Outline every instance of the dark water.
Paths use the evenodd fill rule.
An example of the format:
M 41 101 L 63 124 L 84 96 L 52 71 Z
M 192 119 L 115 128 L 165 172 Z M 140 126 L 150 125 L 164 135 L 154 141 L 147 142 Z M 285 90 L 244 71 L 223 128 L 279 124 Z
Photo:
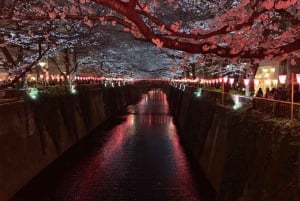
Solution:
M 193 201 L 198 200 L 204 201 L 211 200 L 206 197 L 204 190 L 201 198 L 201 187 L 192 173 L 191 168 L 178 139 L 176 128 L 169 113 L 166 96 L 161 90 L 153 90 L 145 94 L 142 99 L 137 105 L 128 107 L 128 113 L 114 120 L 114 125 L 101 128 L 67 153 L 50 166 L 11 199 L 11 201 L 98 201 L 106 200 L 111 201 L 166 201 L 170 200 L 187 201 Z

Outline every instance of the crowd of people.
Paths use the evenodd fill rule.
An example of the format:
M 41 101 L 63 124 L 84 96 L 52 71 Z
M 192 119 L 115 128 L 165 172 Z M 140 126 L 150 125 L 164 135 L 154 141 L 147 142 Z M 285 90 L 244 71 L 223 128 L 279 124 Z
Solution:
M 262 88 L 259 88 L 255 95 L 255 97 L 265 98 L 270 99 L 284 101 L 290 101 L 291 99 L 291 92 L 290 88 L 284 88 L 280 87 L 276 88 L 271 88 L 271 89 L 267 87 L 265 92 L 263 92 Z M 298 102 L 300 102 L 300 93 L 297 86 L 294 90 L 293 101 Z

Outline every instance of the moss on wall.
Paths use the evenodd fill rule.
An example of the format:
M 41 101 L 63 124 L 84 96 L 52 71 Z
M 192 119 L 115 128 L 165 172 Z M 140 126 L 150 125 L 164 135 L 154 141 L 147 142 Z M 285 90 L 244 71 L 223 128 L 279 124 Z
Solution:
M 169 88 L 168 95 L 170 106 L 179 127 L 181 140 L 193 159 L 197 162 L 199 166 L 205 173 L 212 186 L 217 191 L 217 201 L 272 201 L 276 200 L 281 201 L 285 200 L 294 201 L 299 200 L 300 195 L 299 180 L 299 140 L 300 126 L 298 121 L 291 125 L 289 120 L 279 119 L 274 119 L 259 113 L 251 109 L 251 104 L 239 110 L 235 110 L 216 104 L 208 98 L 204 97 L 197 99 L 190 93 L 183 92 L 176 88 Z

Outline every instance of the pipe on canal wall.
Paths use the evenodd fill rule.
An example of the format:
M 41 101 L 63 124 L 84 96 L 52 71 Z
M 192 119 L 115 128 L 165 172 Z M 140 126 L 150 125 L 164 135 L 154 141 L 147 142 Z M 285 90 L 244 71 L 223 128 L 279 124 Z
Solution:
M 195 161 L 205 174 L 208 180 L 215 191 L 217 201 L 294 201 L 299 200 L 300 195 L 299 180 L 299 170 L 300 166 L 299 153 L 300 142 L 299 137 L 300 130 L 298 125 L 291 126 L 288 120 L 282 120 L 269 118 L 257 112 L 246 106 L 239 110 L 235 110 L 216 104 L 207 97 L 195 98 L 192 92 L 182 91 L 177 88 L 171 87 L 167 90 L 169 104 L 179 130 L 180 139 L 187 150 L 191 157 Z
M 0 105 L 0 201 L 7 200 L 24 185 L 28 182 L 43 169 L 56 159 L 73 145 L 88 134 L 105 121 L 117 114 L 122 109 L 127 105 L 138 99 L 142 92 L 142 88 L 130 85 L 126 86 L 113 88 L 105 88 L 86 86 L 78 86 L 78 94 L 76 95 L 65 93 L 68 89 L 61 87 L 51 88 L 53 94 L 43 93 L 35 100 L 22 101 L 5 105 Z

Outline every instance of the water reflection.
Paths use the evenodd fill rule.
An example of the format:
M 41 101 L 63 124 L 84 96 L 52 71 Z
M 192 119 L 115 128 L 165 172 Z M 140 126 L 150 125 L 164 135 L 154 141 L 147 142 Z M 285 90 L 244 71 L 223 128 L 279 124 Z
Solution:
M 172 118 L 169 113 L 166 95 L 159 89 L 151 91 L 143 96 L 142 100 L 136 105 L 128 108 L 129 114 L 125 115 L 122 123 L 117 125 L 106 133 L 107 138 L 101 146 L 100 145 L 102 135 L 100 129 L 96 139 L 93 138 L 93 151 L 85 153 L 81 156 L 77 156 L 76 161 L 70 168 L 64 170 L 60 169 L 62 172 L 58 178 L 53 177 L 52 180 L 57 180 L 53 186 L 46 185 L 44 189 L 39 189 L 40 193 L 39 195 L 22 194 L 22 201 L 46 200 L 69 201 L 79 200 L 86 201 L 115 200 L 129 201 L 134 200 L 152 201 L 183 200 L 191 201 L 196 200 L 200 200 L 195 181 L 191 175 L 189 166 L 185 155 L 180 144 Z M 17 197 L 12 201 L 17 201 Z M 87 146 L 91 146 L 90 142 Z

